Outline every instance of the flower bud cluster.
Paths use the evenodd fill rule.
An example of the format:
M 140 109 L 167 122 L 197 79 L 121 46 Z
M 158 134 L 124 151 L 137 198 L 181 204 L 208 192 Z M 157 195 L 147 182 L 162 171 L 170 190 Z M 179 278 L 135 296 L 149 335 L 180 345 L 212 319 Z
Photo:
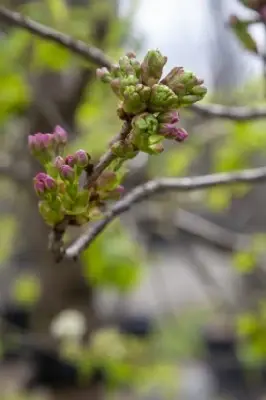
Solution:
M 174 67 L 162 80 L 163 69 L 167 61 L 167 57 L 163 56 L 159 50 L 149 50 L 141 63 L 138 61 L 134 53 L 129 53 L 125 56 L 121 57 L 118 64 L 111 67 L 110 71 L 105 68 L 101 68 L 97 70 L 97 75 L 104 83 L 108 83 L 115 94 L 119 99 L 118 114 L 121 119 L 132 121 L 132 129 L 128 138 L 122 142 L 118 142 L 112 145 L 111 149 L 116 156 L 125 159 L 133 158 L 140 150 L 149 154 L 160 154 L 164 149 L 162 143 L 164 139 L 174 140 L 181 143 L 187 136 L 187 132 L 183 129 L 177 126 L 179 119 L 177 111 L 178 109 L 192 104 L 202 99 L 205 95 L 207 91 L 203 84 L 203 80 L 198 79 L 192 72 L 185 71 L 183 67 Z
M 80 187 L 80 179 L 82 172 L 86 171 L 90 165 L 91 156 L 85 151 L 81 149 L 70 155 L 64 156 L 64 148 L 67 143 L 67 134 L 65 130 L 58 126 L 53 133 L 39 133 L 29 136 L 28 141 L 29 148 L 31 152 L 43 165 L 46 171 L 38 173 L 33 180 L 34 189 L 39 198 L 39 211 L 45 221 L 48 225 L 53 226 L 61 222 L 66 218 L 76 225 L 80 225 L 92 219 L 94 215 L 99 214 L 98 208 L 104 201 L 119 198 L 123 190 L 115 173 L 109 173 L 109 179 L 106 173 L 101 176 L 93 187 L 89 189 Z

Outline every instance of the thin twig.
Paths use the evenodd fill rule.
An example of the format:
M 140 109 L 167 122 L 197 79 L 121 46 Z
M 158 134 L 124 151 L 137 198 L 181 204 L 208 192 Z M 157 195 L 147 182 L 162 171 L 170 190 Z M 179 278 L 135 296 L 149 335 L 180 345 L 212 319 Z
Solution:
M 88 188 L 89 187 L 94 183 L 101 174 L 111 163 L 113 161 L 117 158 L 116 157 L 112 151 L 108 150 L 101 158 L 99 162 L 94 168 L 92 174 L 88 176 L 85 186 Z M 115 141 L 119 141 L 125 139 L 129 133 L 131 128 L 131 123 L 129 122 L 125 122 L 120 132 L 116 137 Z
M 0 5 L 0 19 L 4 20 L 13 25 L 26 30 L 39 37 L 57 44 L 67 49 L 86 60 L 94 63 L 95 65 L 100 66 L 111 67 L 112 61 L 98 48 L 91 46 L 80 40 L 76 40 L 70 36 L 53 29 L 42 24 L 38 23 L 27 17 L 22 16 L 20 13 L 11 11 Z M 247 121 L 257 119 L 266 118 L 266 107 L 228 107 L 216 104 L 195 104 L 188 108 L 198 114 L 210 118 L 220 118 L 241 121 Z
M 266 181 L 266 167 L 260 167 L 262 168 L 251 169 L 229 173 L 221 173 L 195 177 L 177 178 L 163 178 L 150 181 L 142 185 L 138 186 L 126 195 L 105 213 L 103 220 L 91 227 L 86 233 L 82 235 L 71 245 L 66 250 L 65 255 L 70 258 L 77 257 L 80 252 L 87 248 L 90 244 L 105 228 L 105 227 L 121 214 L 128 210 L 135 204 L 140 202 L 157 193 L 161 193 L 167 191 L 175 191 L 184 192 L 196 190 L 200 190 L 216 186 L 224 186 L 237 183 L 256 183 Z
M 217 118 L 226 119 L 234 121 L 248 121 L 266 118 L 266 107 L 255 107 L 239 106 L 235 107 L 231 106 L 226 106 L 218 104 L 194 104 L 188 109 L 204 117 L 211 118 Z
M 84 41 L 76 40 L 70 36 L 53 29 L 42 24 L 38 23 L 27 17 L 25 17 L 19 13 L 9 10 L 2 6 L 0 6 L 0 19 L 7 22 L 12 25 L 22 28 L 35 35 L 46 40 L 57 44 L 65 48 L 66 48 L 87 60 L 92 62 L 100 66 L 104 66 L 108 68 L 111 66 L 111 62 L 101 50 L 95 47 L 87 45 Z

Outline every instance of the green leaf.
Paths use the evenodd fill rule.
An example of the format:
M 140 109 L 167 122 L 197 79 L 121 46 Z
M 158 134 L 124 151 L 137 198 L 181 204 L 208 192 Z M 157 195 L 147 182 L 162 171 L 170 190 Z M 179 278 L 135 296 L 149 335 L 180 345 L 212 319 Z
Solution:
M 68 20 L 69 17 L 68 8 L 65 1 L 63 0 L 55 0 L 57 1 L 51 0 L 46 0 L 48 4 L 49 9 L 55 22 L 59 25 L 65 24 Z
M 255 252 L 248 251 L 244 251 L 242 252 L 238 252 L 234 254 L 233 259 L 233 263 L 235 267 L 239 272 L 244 273 L 249 273 L 255 268 L 256 264 L 256 257 L 254 253 Z
M 28 305 L 32 304 L 36 302 L 40 295 L 40 285 L 39 281 L 36 276 L 28 275 L 24 275 L 22 276 L 21 276 L 16 280 L 12 289 L 13 296 L 16 301 L 23 304 Z
M 196 148 L 189 146 L 181 148 L 181 150 L 177 148 L 170 149 L 165 155 L 160 156 L 162 160 L 160 163 L 151 161 L 152 172 L 157 175 L 164 176 L 175 176 L 179 175 L 187 170 L 196 154 Z
M 251 314 L 241 314 L 237 319 L 237 331 L 240 336 L 244 336 L 245 337 L 251 335 L 252 335 L 258 331 L 258 323 L 255 316 Z
M 88 250 L 83 253 L 84 269 L 84 274 L 86 279 L 93 284 L 97 286 L 105 286 L 113 287 L 122 291 L 126 291 L 135 286 L 135 284 L 139 282 L 140 276 L 140 266 L 141 260 L 140 256 L 135 255 L 140 253 L 140 251 L 130 238 L 120 229 L 112 230 L 108 229 L 104 234 L 98 237 Z
M 258 52 L 257 45 L 255 41 L 248 31 L 248 25 L 247 23 L 242 21 L 236 17 L 234 23 L 230 24 L 233 31 L 238 39 L 242 44 L 244 48 L 252 52 L 257 54 Z
M 0 118 L 7 116 L 8 113 L 13 112 L 19 109 L 27 104 L 29 100 L 29 92 L 28 87 L 25 81 L 21 75 L 11 73 L 0 75 L 0 85 L 1 89 L 0 96 Z
M 232 196 L 230 188 L 226 188 L 216 187 L 218 188 L 213 188 L 207 191 L 206 194 L 206 202 L 207 204 L 212 210 L 217 211 L 223 210 L 227 208 L 230 205 Z
M 8 215 L 4 215 L 0 217 L 0 225 L 1 229 L 0 240 L 0 263 L 2 263 L 8 259 L 12 252 L 13 248 L 13 241 L 14 235 L 16 231 L 16 219 Z
M 68 67 L 71 59 L 71 55 L 69 51 L 55 44 L 49 43 L 35 38 L 34 45 L 34 53 L 33 66 L 36 68 L 48 68 L 55 71 L 60 71 Z

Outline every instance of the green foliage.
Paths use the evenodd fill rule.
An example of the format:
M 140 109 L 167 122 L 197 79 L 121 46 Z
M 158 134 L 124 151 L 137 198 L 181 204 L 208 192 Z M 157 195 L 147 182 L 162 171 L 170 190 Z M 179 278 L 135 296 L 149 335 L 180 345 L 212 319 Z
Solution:
M 12 294 L 15 301 L 21 304 L 26 306 L 31 305 L 37 301 L 40 295 L 40 285 L 39 281 L 36 276 L 34 276 L 29 274 L 25 274 L 21 276 L 14 282 L 12 289 Z
M 256 264 L 256 258 L 255 254 L 251 251 L 245 250 L 246 251 L 241 251 L 234 254 L 233 259 L 233 263 L 237 271 L 241 273 L 250 273 L 255 268 Z
M 247 363 L 258 362 L 265 360 L 266 354 L 266 335 L 265 337 L 266 329 L 266 304 L 265 299 L 259 303 L 257 308 L 255 312 L 248 312 L 244 313 L 238 317 L 237 324 L 237 329 L 239 336 L 242 340 L 242 346 L 239 348 L 243 358 Z
M 175 361 L 163 360 L 155 354 L 150 352 L 151 339 L 141 340 L 135 338 L 131 338 L 121 334 L 115 328 L 101 329 L 93 333 L 90 342 L 90 346 L 81 349 L 77 347 L 70 349 L 67 344 L 63 350 L 64 357 L 70 359 L 79 367 L 80 379 L 81 384 L 86 381 L 96 366 L 103 367 L 107 375 L 107 386 L 111 392 L 130 383 L 131 388 L 140 394 L 146 393 L 155 386 L 164 393 L 172 394 L 176 391 L 177 374 Z
M 249 26 L 249 24 L 244 21 L 242 21 L 235 16 L 231 16 L 231 28 L 234 33 L 245 49 L 251 51 L 249 52 L 257 53 L 258 51 L 256 42 L 251 35 L 248 30 Z
M 138 246 L 121 226 L 117 224 L 111 226 L 91 244 L 88 250 L 83 253 L 82 257 L 84 264 L 84 275 L 87 280 L 95 286 L 115 288 L 120 291 L 126 291 L 134 287 L 139 281 L 141 277 L 141 265 L 142 263 L 141 250 Z
M 35 38 L 33 42 L 33 50 L 32 67 L 39 69 L 48 69 L 56 71 L 60 71 L 68 67 L 72 57 L 69 51 L 55 44 L 49 43 L 44 41 L 40 39 Z
M 248 246 L 245 246 L 245 249 L 235 253 L 233 257 L 233 264 L 237 270 L 241 273 L 249 273 L 253 271 L 261 257 L 265 256 L 265 252 L 266 236 L 265 234 L 254 234 L 251 241 Z
M 0 220 L 1 233 L 0 236 L 0 263 L 4 262 L 9 258 L 12 253 L 13 247 L 13 238 L 16 231 L 16 223 L 15 218 L 9 215 L 1 215 Z

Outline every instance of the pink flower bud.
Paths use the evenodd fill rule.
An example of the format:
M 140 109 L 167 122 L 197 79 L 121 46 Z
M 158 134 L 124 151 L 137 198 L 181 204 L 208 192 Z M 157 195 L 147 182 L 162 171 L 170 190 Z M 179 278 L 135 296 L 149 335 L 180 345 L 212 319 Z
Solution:
M 125 191 L 125 190 L 124 186 L 120 185 L 114 189 L 113 190 L 106 193 L 106 198 L 112 200 L 116 200 L 120 199 L 120 198 L 123 194 Z
M 84 168 L 88 166 L 90 159 L 90 157 L 87 152 L 81 149 L 77 151 L 76 152 L 74 155 L 74 159 L 76 163 L 77 166 Z
M 182 142 L 183 141 L 188 137 L 188 133 L 185 129 L 181 128 L 177 128 L 175 140 L 178 142 Z
M 179 122 L 180 119 L 179 114 L 177 110 L 171 110 L 169 111 L 164 113 L 160 113 L 157 119 L 161 123 L 165 123 L 174 124 L 178 122 Z
M 170 138 L 175 139 L 176 137 L 176 133 L 178 128 L 177 128 L 176 124 L 170 123 L 163 123 L 159 125 L 159 133 L 167 138 L 172 139 Z
M 181 142 L 187 138 L 188 134 L 186 130 L 182 128 L 177 127 L 177 124 L 163 123 L 159 125 L 159 134 L 163 135 L 164 137 L 168 139 L 172 139 L 176 141 Z
M 47 175 L 46 176 L 46 177 L 44 181 L 45 187 L 47 191 L 53 191 L 55 190 L 57 186 L 56 182 L 51 176 Z
M 57 186 L 57 184 L 55 180 L 50 176 L 42 172 L 36 175 L 34 179 L 34 186 L 36 193 L 40 196 L 48 192 L 52 192 L 56 190 Z
M 70 166 L 65 164 L 66 165 L 61 166 L 60 171 L 60 175 L 63 180 L 72 181 L 73 181 L 75 177 L 75 173 L 74 169 Z
M 57 156 L 54 161 L 54 165 L 58 170 L 62 167 L 61 166 L 65 164 L 65 162 L 63 158 L 64 157 L 58 156 Z
M 36 140 L 34 135 L 29 135 L 28 138 L 28 146 L 31 152 L 34 151 L 35 147 L 35 144 Z
M 60 126 L 56 126 L 54 130 L 53 135 L 54 138 L 56 143 L 59 144 L 65 145 L 67 142 L 67 134 L 65 130 Z
M 75 163 L 76 165 L 76 161 L 74 157 L 75 156 L 69 155 L 65 157 L 65 164 L 70 166 L 73 167 L 74 167 Z
M 37 180 L 34 179 L 34 186 L 35 192 L 36 192 L 38 196 L 42 197 L 42 196 L 45 192 L 45 186 L 43 181 Z
M 43 181 L 46 179 L 47 174 L 43 172 L 39 172 L 41 173 L 38 173 L 35 177 L 36 180 Z
M 107 68 L 105 67 L 101 67 L 103 68 L 98 68 L 96 71 L 96 76 L 105 83 L 109 83 L 111 80 L 112 79 L 110 74 Z
M 28 136 L 28 145 L 31 152 L 39 152 L 52 149 L 53 145 L 53 137 L 51 134 L 45 133 L 47 134 L 41 133 L 35 133 L 37 134 Z

